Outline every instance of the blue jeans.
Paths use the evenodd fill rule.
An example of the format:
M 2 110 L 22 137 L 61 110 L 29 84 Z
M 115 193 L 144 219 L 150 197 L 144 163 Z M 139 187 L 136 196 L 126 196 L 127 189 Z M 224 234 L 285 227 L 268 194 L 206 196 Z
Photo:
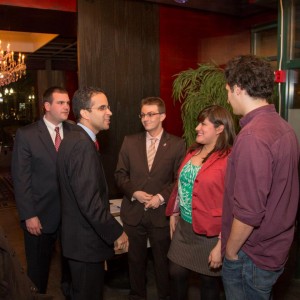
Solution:
M 238 260 L 232 261 L 224 258 L 222 269 L 222 278 L 225 292 L 227 300 L 267 300 L 272 299 L 272 288 L 275 283 L 279 277 L 282 273 L 284 268 L 276 271 L 270 271 L 261 269 L 256 266 L 252 261 L 244 252 L 240 250 L 238 254 Z

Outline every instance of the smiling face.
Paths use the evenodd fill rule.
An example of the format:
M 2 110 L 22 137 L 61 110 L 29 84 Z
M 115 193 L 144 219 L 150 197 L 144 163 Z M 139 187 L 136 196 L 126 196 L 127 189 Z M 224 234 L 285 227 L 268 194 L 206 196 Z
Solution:
M 91 98 L 91 105 L 89 108 L 81 110 L 82 116 L 82 123 L 89 128 L 96 134 L 100 131 L 109 129 L 110 122 L 110 118 L 112 115 L 112 113 L 108 104 L 108 101 L 106 96 L 102 93 L 96 93 L 98 94 L 94 94 Z
M 62 122 L 68 119 L 68 117 L 70 109 L 70 102 L 68 94 L 64 93 L 54 92 L 52 95 L 52 102 L 45 102 L 44 104 L 45 112 L 45 116 L 48 121 L 55 125 L 57 125 Z
M 162 123 L 166 116 L 165 113 L 160 113 L 157 105 L 143 105 L 141 109 L 141 117 L 142 115 L 141 121 L 146 131 L 148 131 L 151 136 L 156 136 L 161 132 L 162 128 Z
M 224 127 L 225 126 L 221 125 L 216 128 L 212 122 L 210 122 L 208 118 L 205 118 L 203 122 L 200 122 L 196 128 L 195 129 L 197 133 L 196 140 L 197 143 L 204 145 L 211 149 L 214 148 L 220 133 L 223 131 Z

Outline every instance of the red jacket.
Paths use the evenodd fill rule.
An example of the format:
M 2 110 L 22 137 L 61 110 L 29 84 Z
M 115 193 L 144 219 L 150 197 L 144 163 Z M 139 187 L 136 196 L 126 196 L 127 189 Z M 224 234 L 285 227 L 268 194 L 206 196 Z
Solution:
M 192 195 L 192 223 L 193 229 L 196 233 L 208 236 L 214 236 L 219 235 L 221 228 L 222 207 L 223 203 L 224 183 L 224 179 L 226 170 L 228 154 L 221 155 L 217 152 L 214 152 L 202 166 L 195 179 Z M 168 202 L 166 210 L 166 215 L 169 216 L 173 214 L 178 206 L 178 204 L 176 200 L 178 192 L 178 180 L 174 187 Z M 178 171 L 178 178 L 181 171 L 184 166 L 198 150 L 187 154 Z

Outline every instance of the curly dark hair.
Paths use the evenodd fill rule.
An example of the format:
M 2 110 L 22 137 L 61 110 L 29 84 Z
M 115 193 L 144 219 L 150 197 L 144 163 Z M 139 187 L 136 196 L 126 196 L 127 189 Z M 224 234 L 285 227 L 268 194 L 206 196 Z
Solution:
M 273 93 L 274 87 L 274 71 L 269 63 L 265 60 L 257 57 L 253 55 L 244 55 L 242 56 L 238 56 L 230 60 L 227 65 L 225 69 L 225 75 L 226 81 L 232 91 L 235 85 L 246 91 L 250 97 L 254 98 L 258 98 L 265 99 L 269 102 Z

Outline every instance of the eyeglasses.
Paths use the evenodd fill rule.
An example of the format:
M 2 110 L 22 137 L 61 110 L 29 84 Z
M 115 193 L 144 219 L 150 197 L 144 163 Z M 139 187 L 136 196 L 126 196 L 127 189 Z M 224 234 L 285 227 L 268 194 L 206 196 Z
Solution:
M 95 109 L 101 111 L 105 111 L 109 109 L 110 111 L 110 106 L 108 105 L 102 105 L 98 107 L 97 107 L 86 108 L 86 110 L 90 110 Z
M 143 113 L 139 114 L 139 118 L 142 119 L 146 117 L 147 116 L 149 118 L 151 118 L 155 115 L 159 115 L 157 114 L 161 115 L 159 114 L 164 114 L 164 112 L 160 112 L 156 113 L 152 112 L 150 112 L 145 114 Z

